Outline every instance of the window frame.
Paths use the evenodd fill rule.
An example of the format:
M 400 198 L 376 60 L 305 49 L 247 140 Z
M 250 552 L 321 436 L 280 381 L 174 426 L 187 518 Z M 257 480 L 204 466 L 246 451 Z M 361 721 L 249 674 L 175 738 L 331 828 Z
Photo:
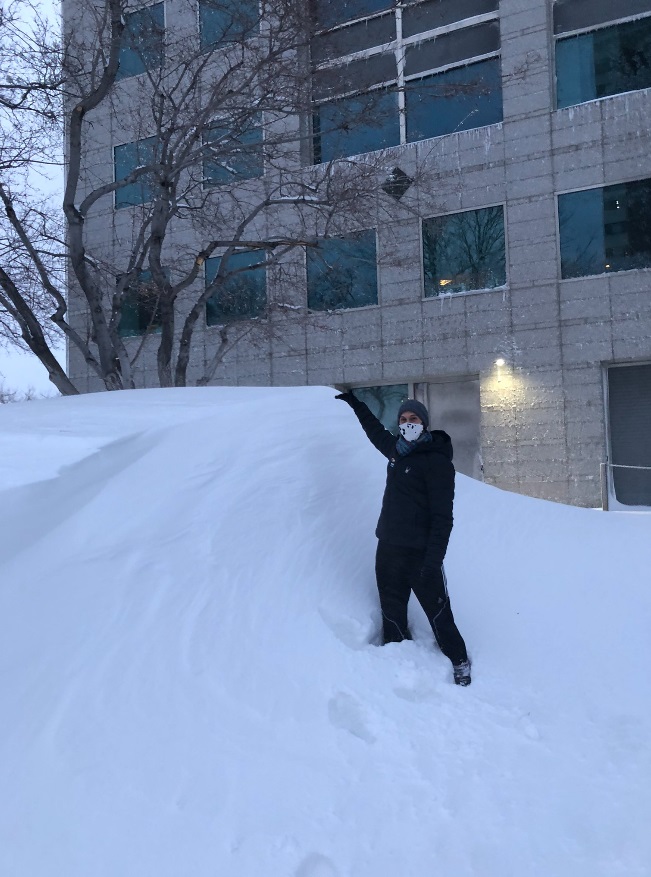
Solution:
M 501 201 L 477 207 L 470 207 L 448 213 L 438 214 L 434 216 L 419 217 L 420 227 L 419 244 L 421 275 L 421 301 L 436 301 L 444 297 L 451 297 L 472 295 L 503 291 L 510 288 L 509 269 L 508 209 L 506 201 Z M 503 215 L 504 239 L 505 283 L 499 286 L 453 292 L 444 292 L 434 296 L 428 296 L 425 292 L 424 247 L 423 224 L 427 219 L 442 219 L 446 217 L 495 208 L 501 207 Z

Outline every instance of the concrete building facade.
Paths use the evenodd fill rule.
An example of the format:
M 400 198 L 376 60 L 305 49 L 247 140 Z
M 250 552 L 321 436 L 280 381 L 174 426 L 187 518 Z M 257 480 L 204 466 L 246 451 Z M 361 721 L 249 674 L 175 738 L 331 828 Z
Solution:
M 495 58 L 499 65 L 500 117 L 497 121 L 408 142 L 403 129 L 399 143 L 388 146 L 387 164 L 412 177 L 415 166 L 431 165 L 437 188 L 409 187 L 402 197 L 386 196 L 392 215 L 376 225 L 377 303 L 319 310 L 268 339 L 263 346 L 239 343 L 218 368 L 213 383 L 239 385 L 324 385 L 354 387 L 386 415 L 408 393 L 430 403 L 435 424 L 449 430 L 457 447 L 459 469 L 489 483 L 533 496 L 584 506 L 601 505 L 600 463 L 651 466 L 651 199 L 646 199 L 651 173 L 651 90 L 643 72 L 651 63 L 651 1 L 503 0 L 496 2 L 421 0 L 422 13 L 434 15 L 426 34 L 444 47 L 461 31 L 479 33 L 475 56 L 436 62 L 444 72 Z M 503 269 L 482 289 L 441 274 L 441 263 L 458 264 L 458 257 L 438 253 L 438 266 L 427 275 L 424 237 L 427 220 L 462 216 L 461 223 L 486 216 L 503 217 Z M 113 166 L 112 149 L 126 138 L 116 118 L 97 121 L 97 155 L 86 157 L 89 169 Z M 620 481 L 617 500 L 630 505 L 651 505 L 651 473 L 636 469 L 633 481 Z M 108 209 L 96 212 L 90 234 L 111 234 L 114 247 L 128 232 L 128 212 Z M 69 366 L 72 377 L 86 390 L 102 389 L 71 349 Z M 205 325 L 197 335 L 195 358 L 208 358 L 218 341 L 215 329 Z M 156 386 L 154 348 L 143 357 L 138 379 L 141 386 Z M 377 1 L 358 20 L 371 21 L 392 7 Z M 291 256 L 298 276 L 305 276 L 305 255 L 297 252 Z M 295 293 L 299 304 L 309 295 L 307 278 Z M 170 0 L 165 8 L 168 24 L 179 12 Z M 637 46 L 638 56 L 630 60 L 630 45 Z

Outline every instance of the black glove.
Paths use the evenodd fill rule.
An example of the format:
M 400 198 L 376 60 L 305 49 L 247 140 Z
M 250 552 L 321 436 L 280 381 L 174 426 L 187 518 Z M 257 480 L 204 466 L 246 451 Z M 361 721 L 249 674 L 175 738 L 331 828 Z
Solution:
M 351 391 L 346 391 L 335 396 L 335 398 L 344 401 L 352 407 L 357 400 L 353 392 Z

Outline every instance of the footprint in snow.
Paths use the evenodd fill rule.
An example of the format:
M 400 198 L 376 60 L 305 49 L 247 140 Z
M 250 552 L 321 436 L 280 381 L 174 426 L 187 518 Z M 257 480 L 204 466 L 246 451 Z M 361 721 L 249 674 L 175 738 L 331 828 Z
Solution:
M 312 853 L 299 865 L 298 869 L 295 873 L 295 877 L 339 877 L 339 872 L 332 861 L 323 855 L 316 853 Z
M 328 704 L 328 714 L 330 722 L 333 726 L 347 731 L 354 736 L 370 744 L 376 742 L 376 737 L 368 728 L 362 705 L 352 696 L 344 692 L 340 692 L 331 698 Z
M 318 610 L 322 619 L 331 632 L 342 644 L 355 651 L 366 648 L 375 639 L 375 631 L 370 618 L 364 622 L 354 618 L 335 616 L 326 609 L 322 608 Z

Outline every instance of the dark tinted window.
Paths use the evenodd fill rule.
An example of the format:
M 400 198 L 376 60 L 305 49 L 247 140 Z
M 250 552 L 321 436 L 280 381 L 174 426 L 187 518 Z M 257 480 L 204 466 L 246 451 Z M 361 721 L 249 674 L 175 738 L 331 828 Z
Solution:
M 260 118 L 259 124 L 242 131 L 233 132 L 225 126 L 214 125 L 204 134 L 204 158 L 203 163 L 204 185 L 208 186 L 225 184 L 262 176 L 264 170 L 263 157 L 263 136 Z
M 454 31 L 448 34 L 443 34 L 433 39 L 407 47 L 405 73 L 408 76 L 429 70 L 454 64 L 464 60 L 499 51 L 500 45 L 499 25 L 496 21 Z
M 409 37 L 430 30 L 456 23 L 473 16 L 496 12 L 498 8 L 498 0 L 424 0 L 424 2 L 417 2 L 407 5 L 403 12 L 403 37 Z
M 375 18 L 366 20 L 316 36 L 311 40 L 311 51 L 312 61 L 316 63 L 325 59 L 338 57 L 393 41 L 396 37 L 395 16 L 392 12 Z
M 558 40 L 556 50 L 557 104 L 560 108 L 615 94 L 651 86 L 651 17 Z
M 226 268 L 226 276 L 218 285 L 215 292 L 206 304 L 206 319 L 208 327 L 233 320 L 251 318 L 262 315 L 266 307 L 266 270 L 264 266 L 266 252 L 259 250 L 233 254 L 229 257 Z M 221 261 L 221 257 L 207 259 L 205 266 L 205 276 L 206 286 L 210 285 L 216 277 Z
M 651 0 L 604 0 L 557 0 L 554 4 L 554 30 L 556 34 L 593 27 L 601 24 L 651 11 Z
M 156 4 L 130 13 L 125 16 L 125 24 L 119 56 L 119 64 L 117 79 L 125 78 L 158 68 L 162 65 L 164 49 L 164 3 Z
M 317 106 L 313 116 L 314 146 L 314 162 L 319 163 L 397 145 L 400 139 L 398 105 L 396 91 L 375 91 L 362 96 L 345 98 Z
M 314 7 L 315 23 L 317 28 L 328 28 L 349 21 L 367 16 L 393 7 L 393 0 L 314 0 Z
M 316 71 L 313 76 L 313 98 L 317 100 L 338 97 L 347 93 L 357 93 L 381 84 L 395 81 L 397 77 L 397 67 L 394 53 L 385 53 L 375 55 L 369 58 L 353 60 L 346 64 Z
M 651 180 L 647 179 L 596 189 L 560 195 L 558 201 L 562 277 L 567 278 L 640 268 L 651 267 Z
M 155 157 L 156 137 L 151 137 L 130 143 L 114 147 L 114 159 L 115 181 L 123 180 L 138 168 L 152 163 Z M 153 180 L 151 174 L 143 174 L 139 179 L 115 191 L 115 207 L 120 208 L 143 204 L 153 199 Z
M 506 284 L 504 220 L 502 207 L 493 207 L 424 220 L 422 228 L 425 296 L 436 296 L 440 294 L 492 288 Z
M 248 39 L 259 32 L 260 14 L 258 0 L 199 0 L 200 39 L 202 48 L 244 40 Z
M 608 395 L 612 470 L 612 481 L 616 499 L 625 505 L 651 506 L 651 364 L 630 365 L 608 368 Z
M 407 82 L 406 87 L 407 141 L 415 141 L 500 122 L 502 118 L 502 98 L 500 60 L 495 58 Z
M 122 304 L 118 332 L 121 337 L 139 336 L 160 327 L 160 320 L 158 304 L 159 290 L 152 280 L 150 271 L 141 271 L 139 277 L 139 283 L 126 289 Z
M 328 310 L 360 307 L 378 304 L 376 241 L 375 230 L 368 230 L 344 237 L 325 239 L 319 242 L 318 246 L 307 249 L 307 271 L 308 307 L 313 310 Z

